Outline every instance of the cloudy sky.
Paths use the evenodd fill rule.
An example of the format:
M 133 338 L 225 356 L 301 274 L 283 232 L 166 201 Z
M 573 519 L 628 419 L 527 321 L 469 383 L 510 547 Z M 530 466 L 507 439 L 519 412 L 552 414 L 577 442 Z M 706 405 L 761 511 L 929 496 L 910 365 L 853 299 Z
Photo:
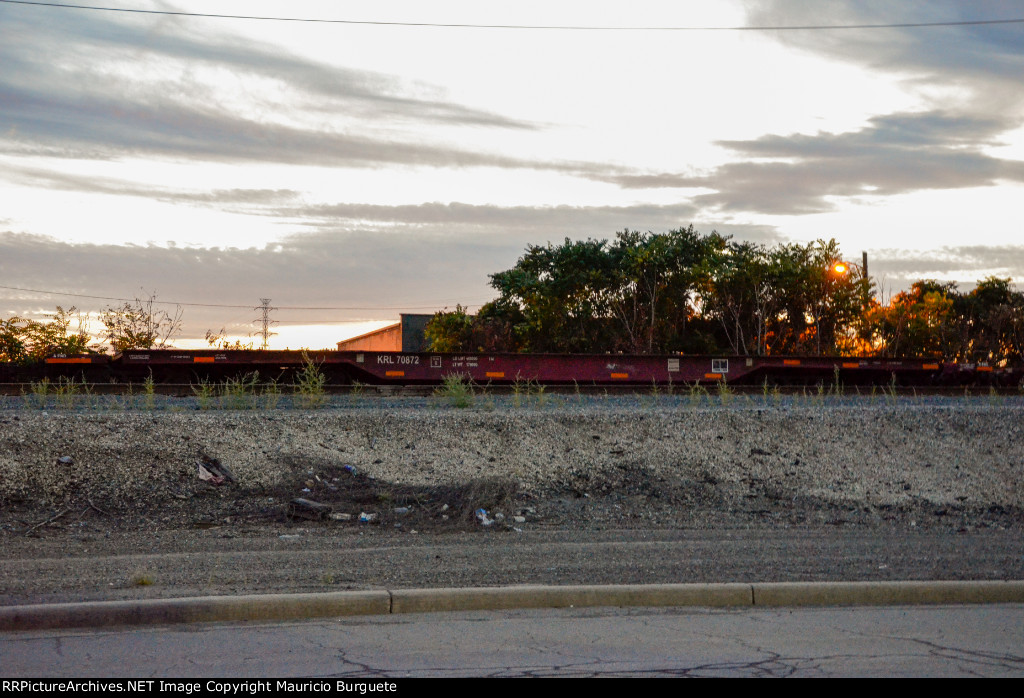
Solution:
M 221 326 L 238 338 L 253 332 L 260 297 L 273 299 L 277 347 L 324 346 L 409 313 L 482 303 L 493 298 L 487 274 L 512 267 L 527 245 L 572 238 L 609 238 L 624 227 L 659 232 L 688 224 L 767 244 L 835 237 L 854 262 L 864 249 L 885 297 L 921 278 L 952 280 L 967 288 L 990 273 L 1024 283 L 1024 88 L 1024 21 L 1024 1 L 872 1 L 573 2 L 381 1 L 359 5 L 308 0 L 112 0 L 99 6 L 157 11 L 130 13 L 0 2 L 0 315 L 39 317 L 59 303 L 95 313 L 121 299 L 150 294 L 184 307 L 183 345 Z M 184 12 L 331 21 L 291 21 L 189 16 Z

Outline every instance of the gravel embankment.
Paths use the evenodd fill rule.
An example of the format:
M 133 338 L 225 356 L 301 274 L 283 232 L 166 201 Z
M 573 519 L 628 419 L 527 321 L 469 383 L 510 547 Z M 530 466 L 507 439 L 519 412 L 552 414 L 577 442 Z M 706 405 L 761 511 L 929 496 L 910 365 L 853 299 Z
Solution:
M 342 500 L 352 480 L 349 465 L 376 487 L 398 487 L 397 496 L 423 500 L 440 488 L 461 486 L 484 477 L 513 483 L 521 500 L 553 497 L 677 504 L 722 510 L 750 508 L 751 499 L 769 509 L 812 511 L 815 506 L 911 512 L 927 506 L 956 512 L 1020 512 L 1024 497 L 1024 407 L 953 404 L 942 406 L 868 406 L 706 409 L 598 409 L 556 407 L 541 409 L 333 409 L 318 411 L 252 411 L 0 412 L 0 501 L 7 526 L 15 509 L 34 517 L 87 501 L 108 512 L 159 511 L 161 505 L 183 502 L 199 516 L 204 502 L 228 504 L 244 497 Z M 215 489 L 197 478 L 195 461 L 200 453 L 222 460 L 237 476 L 238 484 Z
M 196 584 L 197 574 L 216 579 L 220 557 L 260 549 L 239 588 L 250 591 L 309 589 L 339 583 L 357 588 L 379 586 L 384 579 L 423 584 L 702 579 L 718 571 L 735 577 L 740 564 L 718 551 L 714 568 L 653 552 L 647 567 L 631 565 L 630 542 L 670 534 L 688 551 L 686 540 L 729 538 L 729 531 L 756 541 L 759 529 L 785 554 L 760 572 L 767 579 L 862 578 L 896 569 L 898 562 L 877 563 L 875 559 L 895 546 L 870 540 L 906 541 L 917 535 L 938 546 L 936 554 L 916 554 L 912 544 L 899 553 L 908 577 L 1020 576 L 1024 517 L 1024 407 L 1019 401 L 949 400 L 943 403 L 903 404 L 846 401 L 842 404 L 691 406 L 680 404 L 561 401 L 538 407 L 486 404 L 463 410 L 440 405 L 405 407 L 400 401 L 316 410 L 199 411 L 176 408 L 116 411 L 0 410 L 0 555 L 11 574 L 0 576 L 0 601 L 176 593 L 172 588 L 149 592 L 145 577 L 132 581 L 129 569 L 162 569 L 157 585 L 182 571 L 187 589 L 225 594 L 226 587 Z M 258 581 L 280 570 L 289 545 L 313 552 L 386 546 L 392 556 L 418 559 L 427 541 L 477 558 L 440 570 L 428 564 L 327 574 L 319 557 L 310 569 L 291 568 L 286 581 Z M 534 541 L 541 552 L 566 541 L 616 547 L 616 572 L 602 573 L 596 558 L 567 569 L 555 562 L 505 575 L 487 573 L 513 559 L 514 541 Z M 296 496 L 324 503 L 352 520 L 293 520 L 284 511 Z M 196 476 L 200 454 L 218 459 L 235 473 L 237 483 L 214 487 Z M 788 562 L 801 535 L 828 552 L 825 557 L 809 551 L 797 567 Z M 983 558 L 957 564 L 968 537 L 976 549 L 993 545 Z M 478 507 L 505 517 L 485 529 L 473 514 Z M 877 552 L 848 558 L 846 535 Z M 497 533 L 506 552 L 496 557 L 486 547 L 498 543 Z M 81 561 L 77 569 L 59 561 L 67 555 Z M 376 515 L 371 523 L 358 523 L 360 513 Z

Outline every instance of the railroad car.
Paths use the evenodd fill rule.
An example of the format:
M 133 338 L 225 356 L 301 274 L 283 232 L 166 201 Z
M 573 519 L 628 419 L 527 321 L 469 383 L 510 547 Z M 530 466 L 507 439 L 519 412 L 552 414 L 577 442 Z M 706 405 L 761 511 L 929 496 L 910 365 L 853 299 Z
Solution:
M 544 385 L 583 386 L 701 384 L 760 385 L 814 385 L 818 384 L 923 386 L 936 385 L 1019 385 L 1024 377 L 1024 368 L 994 368 L 983 364 L 958 364 L 916 359 L 826 357 L 658 355 L 598 354 L 593 355 L 488 353 L 411 353 L 378 351 L 187 350 L 181 349 L 128 350 L 112 357 L 100 354 L 48 357 L 43 364 L 18 374 L 25 380 L 75 378 L 91 383 L 139 383 L 151 376 L 155 382 L 185 384 L 228 379 L 258 371 L 261 380 L 292 382 L 308 360 L 317 365 L 329 384 L 438 385 L 449 375 L 460 374 L 479 384 L 510 385 L 520 381 L 533 381 Z

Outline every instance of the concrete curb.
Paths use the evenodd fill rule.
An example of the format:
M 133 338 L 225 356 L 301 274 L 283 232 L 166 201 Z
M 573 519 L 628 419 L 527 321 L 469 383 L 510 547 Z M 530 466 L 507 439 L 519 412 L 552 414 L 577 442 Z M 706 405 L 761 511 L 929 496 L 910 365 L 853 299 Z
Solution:
M 390 614 L 390 592 L 376 591 L 201 597 L 122 601 L 49 604 L 7 607 L 0 608 L 0 631 L 169 624 L 182 623 L 282 620 L 354 615 Z
M 603 606 L 748 606 L 752 604 L 751 587 L 747 584 L 680 584 L 581 586 L 524 586 L 485 588 L 415 589 L 392 591 L 392 613 L 411 613 L 474 610 L 498 610 L 524 608 L 557 608 Z
M 0 632 L 33 630 L 213 622 L 291 620 L 355 615 L 607 606 L 749 607 L 1007 603 L 1024 603 L 1024 580 L 999 581 L 820 582 L 577 586 L 517 586 L 511 587 L 422 589 L 204 597 L 127 601 L 71 603 L 0 607 Z

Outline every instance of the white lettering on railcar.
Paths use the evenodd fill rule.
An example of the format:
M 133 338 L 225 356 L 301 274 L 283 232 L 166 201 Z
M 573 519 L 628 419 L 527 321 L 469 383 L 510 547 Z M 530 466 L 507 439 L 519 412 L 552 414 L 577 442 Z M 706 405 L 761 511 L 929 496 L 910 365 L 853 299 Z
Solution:
M 420 361 L 420 356 L 400 355 L 378 355 L 378 364 L 390 364 L 413 365 L 418 365 Z

